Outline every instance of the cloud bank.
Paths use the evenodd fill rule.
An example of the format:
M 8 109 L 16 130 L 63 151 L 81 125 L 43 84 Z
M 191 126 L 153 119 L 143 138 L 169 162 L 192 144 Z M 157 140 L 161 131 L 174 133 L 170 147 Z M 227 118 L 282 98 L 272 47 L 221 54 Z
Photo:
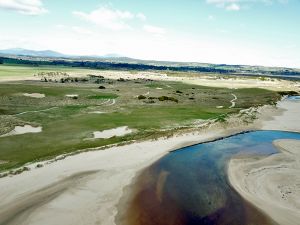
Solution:
M 0 3 L 0 9 L 15 11 L 22 14 L 29 15 L 38 15 L 46 13 L 47 11 L 43 6 L 43 4 L 41 0 L 1 0 Z

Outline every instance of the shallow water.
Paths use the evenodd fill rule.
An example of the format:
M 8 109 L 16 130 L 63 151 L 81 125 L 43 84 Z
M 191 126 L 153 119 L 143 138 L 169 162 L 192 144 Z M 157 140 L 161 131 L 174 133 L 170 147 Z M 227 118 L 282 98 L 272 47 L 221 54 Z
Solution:
M 287 98 L 290 100 L 300 100 L 300 96 L 291 96 Z
M 212 142 L 200 144 L 180 149 L 167 155 L 148 168 L 137 178 L 137 182 L 133 187 L 134 191 L 127 203 L 128 210 L 122 214 L 119 213 L 117 223 L 129 225 L 158 225 L 162 224 L 167 225 L 201 224 L 210 225 L 216 224 L 233 225 L 248 225 L 253 224 L 260 225 L 277 224 L 249 203 L 244 200 L 240 196 L 229 184 L 227 177 L 227 163 L 233 156 L 242 155 L 252 155 L 263 156 L 273 154 L 278 152 L 272 143 L 274 140 L 283 139 L 300 139 L 300 133 L 277 131 L 254 131 L 233 136 Z

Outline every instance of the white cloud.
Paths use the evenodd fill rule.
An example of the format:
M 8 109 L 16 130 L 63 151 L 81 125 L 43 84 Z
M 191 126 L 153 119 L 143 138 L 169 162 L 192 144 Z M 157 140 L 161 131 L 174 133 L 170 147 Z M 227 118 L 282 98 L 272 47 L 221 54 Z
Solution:
M 90 30 L 82 27 L 74 26 L 70 28 L 72 29 L 71 30 L 75 32 L 76 33 L 84 35 L 90 35 L 94 33 Z
M 46 13 L 47 11 L 43 6 L 43 4 L 41 0 L 0 0 L 0 8 L 8 10 L 15 11 L 22 14 L 29 15 L 38 15 Z
M 122 30 L 131 28 L 129 24 L 128 23 L 129 21 L 135 19 L 146 20 L 146 16 L 142 13 L 134 14 L 128 11 L 123 11 L 105 6 L 101 6 L 101 7 L 89 13 L 87 13 L 79 11 L 75 11 L 74 10 L 73 15 L 77 16 L 80 18 L 97 25 L 104 28 L 114 30 Z
M 242 6 L 246 6 L 254 4 L 261 4 L 270 5 L 276 3 L 284 4 L 288 3 L 289 0 L 206 0 L 206 3 L 211 4 L 217 6 L 215 7 L 223 8 L 230 11 L 238 11 L 242 9 L 243 8 L 248 8 Z
M 231 4 L 227 6 L 226 5 L 226 10 L 233 11 L 239 11 L 241 7 L 239 7 L 241 6 L 235 3 L 233 3 Z
M 143 21 L 145 21 L 147 19 L 145 15 L 142 13 L 138 13 L 136 16 L 137 18 Z
M 166 30 L 164 28 L 156 26 L 148 25 L 144 25 L 143 29 L 147 32 L 154 34 L 161 35 L 165 34 L 166 32 Z

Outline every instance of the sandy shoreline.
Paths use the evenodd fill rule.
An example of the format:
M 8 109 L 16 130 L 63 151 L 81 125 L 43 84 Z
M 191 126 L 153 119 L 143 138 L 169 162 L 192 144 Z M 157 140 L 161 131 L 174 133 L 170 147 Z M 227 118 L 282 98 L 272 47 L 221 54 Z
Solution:
M 228 172 L 229 180 L 234 189 L 246 199 L 267 214 L 279 224 L 284 225 L 294 225 L 299 223 L 300 219 L 300 141 L 294 140 L 278 140 L 273 143 L 280 153 L 272 155 L 268 157 L 259 158 L 255 157 L 237 158 L 231 159 L 228 166 Z M 300 122 L 299 113 L 300 101 L 291 102 L 287 100 L 280 103 L 279 107 L 285 109 L 281 115 L 277 115 L 271 120 L 262 122 L 261 128 L 267 130 L 282 130 L 300 132 Z
M 296 109 L 300 105 L 290 101 L 278 104 L 281 109 L 275 111 L 269 107 L 265 108 L 261 116 L 265 123 L 259 120 L 255 123 L 247 127 L 232 123 L 225 127 L 212 127 L 209 129 L 198 132 L 176 136 L 168 139 L 162 139 L 155 141 L 147 141 L 118 147 L 114 147 L 106 150 L 100 151 L 87 152 L 75 155 L 48 165 L 42 168 L 32 170 L 13 177 L 7 177 L 0 179 L 0 224 L 36 225 L 40 224 L 47 225 L 58 224 L 71 225 L 83 225 L 96 224 L 111 225 L 115 224 L 115 218 L 119 201 L 123 194 L 124 188 L 131 184 L 137 173 L 151 164 L 172 150 L 185 146 L 226 136 L 246 130 L 259 128 L 266 129 L 281 129 L 278 120 L 287 119 L 291 122 L 285 123 L 285 130 L 292 130 L 300 123 L 290 118 L 296 116 L 295 112 L 291 114 L 290 108 Z M 275 122 L 271 119 L 271 115 L 274 115 Z
M 247 200 L 266 213 L 279 224 L 284 225 L 293 225 L 298 224 L 300 217 L 300 164 L 300 141 L 290 140 L 282 140 L 274 142 L 276 147 L 282 151 L 278 154 L 272 155 L 266 158 L 256 159 L 247 158 L 245 159 L 232 159 L 229 164 L 229 179 L 234 188 Z
M 37 224 L 49 225 L 56 224 L 81 224 L 105 224 L 110 225 L 115 224 L 114 220 L 117 213 L 117 206 L 123 194 L 123 189 L 130 184 L 137 173 L 157 160 L 170 151 L 184 146 L 221 137 L 239 132 L 236 128 L 219 130 L 216 128 L 208 131 L 183 135 L 167 139 L 161 139 L 157 141 L 149 141 L 118 147 L 114 147 L 108 150 L 88 152 L 75 155 L 48 165 L 42 168 L 32 170 L 13 177 L 7 177 L 0 179 L 0 224 L 28 224 L 32 225 Z M 93 171 L 92 175 L 85 178 L 85 174 Z

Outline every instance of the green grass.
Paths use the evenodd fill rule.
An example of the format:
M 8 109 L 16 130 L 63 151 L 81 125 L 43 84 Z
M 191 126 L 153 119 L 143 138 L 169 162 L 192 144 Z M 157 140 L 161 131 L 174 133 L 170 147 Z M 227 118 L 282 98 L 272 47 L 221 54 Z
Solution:
M 100 91 L 97 84 L 89 83 L 65 84 L 46 82 L 34 82 L 0 83 L 0 116 L 5 118 L 5 127 L 1 127 L 5 132 L 10 125 L 12 130 L 16 124 L 29 124 L 42 126 L 43 132 L 35 134 L 28 134 L 6 137 L 0 137 L 0 160 L 9 162 L 0 165 L 0 170 L 10 169 L 32 161 L 39 160 L 82 149 L 103 146 L 120 142 L 155 137 L 163 134 L 163 129 L 172 127 L 174 128 L 193 123 L 196 119 L 204 119 L 219 118 L 220 122 L 225 121 L 226 114 L 238 112 L 239 109 L 271 103 L 280 97 L 276 92 L 259 89 L 240 89 L 234 90 L 223 88 L 215 88 L 172 82 L 144 81 L 138 84 L 130 81 L 124 82 L 115 82 L 111 85 L 105 84 L 108 88 Z M 115 137 L 107 139 L 88 140 L 94 131 L 99 131 L 118 127 L 126 125 L 137 132 L 123 137 Z M 148 97 L 169 96 L 178 99 L 178 103 L 170 101 L 160 101 L 156 99 L 153 104 L 149 104 L 143 100 L 138 100 L 137 96 L 150 91 Z M 38 99 L 23 96 L 22 93 L 44 93 L 47 97 Z M 238 96 L 236 108 L 229 109 L 232 93 Z M 50 108 L 51 110 L 39 112 L 31 112 L 19 115 L 13 115 L 21 112 L 42 110 Z M 105 104 L 107 99 L 116 99 L 116 105 Z M 72 99 L 65 96 L 69 94 L 79 94 L 78 99 Z M 104 111 L 104 114 L 92 114 L 91 111 Z M 223 109 L 216 109 L 220 105 L 224 105 Z M 158 91 L 156 87 L 164 88 Z M 176 93 L 177 89 L 183 93 Z
M 89 96 L 86 98 L 90 99 L 115 99 L 119 96 L 118 95 L 112 94 L 101 94 L 103 95 L 99 95 Z
M 27 114 L 19 117 L 29 122 L 36 122 L 42 124 L 43 128 L 43 132 L 36 134 L 26 134 L 17 136 L 3 137 L 0 140 L 1 147 L 0 154 L 0 160 L 10 161 L 8 163 L 0 166 L 3 169 L 22 165 L 26 162 L 74 151 L 80 149 L 101 146 L 135 138 L 139 138 L 138 134 L 128 136 L 127 138 L 113 138 L 105 140 L 101 139 L 95 140 L 84 140 L 91 135 L 93 131 L 102 130 L 123 126 L 128 126 L 131 128 L 136 129 L 143 134 L 150 134 L 155 130 L 170 124 L 174 125 L 197 118 L 202 119 L 206 119 L 218 116 L 225 111 L 213 109 L 204 109 L 200 107 L 171 107 L 154 106 L 147 108 L 132 108 L 129 112 L 123 113 L 118 112 L 100 115 L 93 114 L 79 115 L 77 113 L 80 108 L 68 107 L 53 111 L 53 115 L 61 115 L 49 120 L 45 119 L 43 115 L 35 116 Z
M 53 72 L 53 71 L 57 72 L 76 73 L 81 74 L 79 73 L 86 74 L 92 73 L 98 70 L 85 69 L 83 68 L 77 68 L 61 66 L 36 66 L 36 67 L 28 65 L 29 66 L 23 65 L 0 65 L 0 81 L 1 79 L 10 78 L 17 78 L 19 77 L 24 78 L 31 77 L 41 72 Z

